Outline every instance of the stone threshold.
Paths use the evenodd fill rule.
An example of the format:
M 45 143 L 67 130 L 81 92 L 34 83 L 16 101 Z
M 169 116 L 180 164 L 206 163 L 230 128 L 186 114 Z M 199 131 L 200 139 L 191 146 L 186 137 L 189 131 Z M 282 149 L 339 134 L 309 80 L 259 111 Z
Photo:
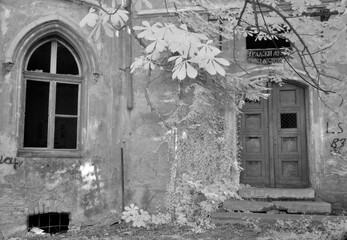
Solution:
M 296 189 L 278 188 L 261 188 L 247 187 L 239 190 L 238 193 L 241 198 L 248 199 L 260 199 L 289 200 L 308 200 L 313 201 L 315 198 L 315 193 L 313 189 L 311 188 L 300 188 Z
M 218 224 L 245 224 L 247 219 L 260 219 L 262 224 L 274 224 L 278 220 L 285 220 L 300 221 L 305 219 L 312 220 L 313 223 L 321 223 L 326 220 L 333 221 L 338 221 L 347 220 L 347 216 L 337 216 L 317 215 L 313 215 L 291 214 L 275 214 L 253 213 L 248 213 L 226 212 L 216 212 L 212 214 L 212 219 L 213 223 Z
M 302 201 L 272 201 L 270 202 L 264 201 L 244 200 L 228 199 L 223 204 L 223 209 L 230 212 L 242 212 L 265 213 L 273 213 L 306 214 L 331 214 L 331 204 L 324 202 Z

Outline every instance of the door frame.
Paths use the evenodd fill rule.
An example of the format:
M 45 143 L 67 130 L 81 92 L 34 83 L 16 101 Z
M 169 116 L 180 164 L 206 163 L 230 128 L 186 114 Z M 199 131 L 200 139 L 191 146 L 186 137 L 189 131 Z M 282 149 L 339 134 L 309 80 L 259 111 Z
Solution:
M 288 83 L 296 86 L 302 88 L 303 92 L 304 114 L 304 129 L 303 134 L 305 134 L 305 139 L 306 149 L 304 152 L 304 157 L 307 159 L 304 161 L 305 167 L 305 176 L 303 176 L 303 187 L 310 187 L 311 183 L 310 178 L 311 178 L 312 156 L 309 145 L 311 141 L 311 132 L 312 134 L 311 127 L 311 112 L 312 108 L 310 106 L 310 99 L 312 99 L 313 93 L 307 84 L 301 82 L 296 80 L 288 79 L 282 79 L 284 84 Z M 264 181 L 265 187 L 270 187 L 275 188 L 276 182 L 276 174 L 274 169 L 276 166 L 274 159 L 274 146 L 269 143 L 268 149 L 269 153 L 272 151 L 272 154 L 269 154 L 270 160 L 266 165 L 268 173 L 268 178 L 270 179 Z M 274 137 L 274 128 L 269 127 L 268 137 L 269 139 Z M 267 101 L 268 114 L 273 110 L 273 106 Z M 273 119 L 266 117 L 270 122 L 268 124 L 273 126 Z M 241 184 L 243 179 L 242 174 L 241 175 Z M 239 136 L 240 134 L 240 125 L 239 127 Z M 242 159 L 240 159 L 240 163 L 242 164 Z M 240 140 L 240 145 L 242 142 Z M 268 97 L 271 98 L 272 96 Z M 295 188 L 295 186 L 292 187 Z

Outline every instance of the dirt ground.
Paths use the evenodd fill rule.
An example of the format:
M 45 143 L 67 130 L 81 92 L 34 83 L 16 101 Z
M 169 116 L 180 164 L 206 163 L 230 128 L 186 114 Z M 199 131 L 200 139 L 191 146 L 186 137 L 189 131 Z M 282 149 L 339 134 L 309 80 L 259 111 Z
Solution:
M 149 229 L 132 227 L 125 223 L 121 223 L 120 224 L 116 224 L 107 227 L 103 226 L 101 227 L 91 226 L 80 230 L 54 235 L 44 234 L 46 235 L 38 235 L 30 234 L 24 239 L 35 240 L 43 240 L 47 239 L 58 240 L 62 239 L 73 240 L 95 239 L 106 240 L 133 240 L 137 239 L 150 240 L 154 239 L 165 240 L 224 240 L 228 239 L 243 240 L 254 240 L 261 236 L 251 228 L 241 224 L 232 224 L 219 225 L 214 229 L 210 230 L 203 233 L 197 234 L 192 233 L 189 229 L 176 226 L 165 226 L 153 227 Z M 19 238 L 11 240 L 20 240 Z

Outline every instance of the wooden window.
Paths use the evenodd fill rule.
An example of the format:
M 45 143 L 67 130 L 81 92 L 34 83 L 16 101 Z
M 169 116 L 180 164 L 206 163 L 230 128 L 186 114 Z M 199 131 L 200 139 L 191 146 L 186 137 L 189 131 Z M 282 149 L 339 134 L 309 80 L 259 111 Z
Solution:
M 58 38 L 49 38 L 39 43 L 30 51 L 25 65 L 24 74 L 24 102 L 25 110 L 24 119 L 23 150 L 37 150 L 44 151 L 67 150 L 79 150 L 80 134 L 80 122 L 81 88 L 82 84 L 81 69 L 78 56 L 69 44 Z

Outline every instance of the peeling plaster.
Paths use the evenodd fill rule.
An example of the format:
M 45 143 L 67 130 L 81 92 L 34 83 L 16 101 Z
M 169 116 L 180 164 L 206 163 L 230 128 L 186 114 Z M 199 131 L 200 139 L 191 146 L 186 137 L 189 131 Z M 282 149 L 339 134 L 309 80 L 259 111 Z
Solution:
M 2 155 L 6 155 L 11 157 L 12 156 L 16 156 L 16 152 L 17 148 L 16 147 L 16 143 L 14 139 L 6 134 L 1 134 L 0 137 L 0 152 Z
M 1 29 L 2 35 L 5 35 L 7 33 L 8 29 L 8 22 L 7 20 L 10 16 L 11 11 L 10 10 L 5 8 L 6 7 L 2 7 L 4 8 L 4 14 L 2 14 L 1 19 Z
M 106 206 L 106 202 L 104 198 L 105 194 L 104 189 L 103 191 L 104 185 L 102 181 L 100 171 L 97 167 L 95 161 L 94 163 L 90 162 L 86 162 L 86 163 L 80 166 L 80 170 L 83 184 L 82 187 L 83 192 L 82 195 L 83 195 L 81 204 L 84 210 L 84 215 L 89 216 L 92 214 L 99 213 Z
M 4 83 L 10 83 L 11 78 L 12 80 L 11 76 L 11 72 L 9 72 L 5 75 L 4 80 L 5 80 Z
M 95 168 L 93 164 L 89 162 L 88 162 L 83 165 L 80 166 L 81 176 L 82 176 L 82 180 L 84 184 L 82 187 L 82 189 L 87 190 L 89 190 L 93 188 L 93 184 L 95 180 L 96 182 L 96 177 L 94 173 L 95 172 L 94 169 Z
M 0 184 L 7 184 L 8 182 L 5 177 L 9 175 L 14 175 L 16 174 L 16 170 L 10 165 L 1 165 L 0 170 Z
M 100 123 L 97 119 L 92 119 L 94 120 L 90 120 L 88 126 L 88 137 L 89 139 L 94 141 L 95 139 L 96 141 L 97 135 L 97 134 Z
M 101 182 L 100 169 L 98 169 L 95 163 L 87 162 L 85 164 L 81 165 L 79 169 L 81 173 L 82 180 L 84 184 L 82 187 L 83 190 L 88 190 L 97 189 L 99 193 L 102 187 L 103 188 L 104 187 L 104 183 Z
M 63 181 L 62 174 L 66 173 L 66 170 L 58 170 L 54 175 L 50 177 L 49 181 L 45 182 L 45 188 L 48 190 L 52 190 L 59 186 Z

